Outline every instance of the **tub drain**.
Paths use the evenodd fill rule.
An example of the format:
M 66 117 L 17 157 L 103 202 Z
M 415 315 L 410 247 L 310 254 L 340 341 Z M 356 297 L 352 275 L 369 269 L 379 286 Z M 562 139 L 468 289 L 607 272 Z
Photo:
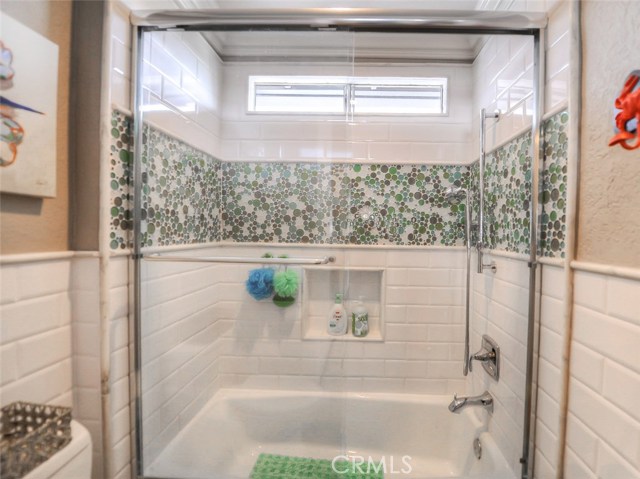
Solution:
M 481 459 L 482 455 L 482 446 L 479 438 L 476 438 L 473 442 L 473 447 L 474 453 L 477 459 Z

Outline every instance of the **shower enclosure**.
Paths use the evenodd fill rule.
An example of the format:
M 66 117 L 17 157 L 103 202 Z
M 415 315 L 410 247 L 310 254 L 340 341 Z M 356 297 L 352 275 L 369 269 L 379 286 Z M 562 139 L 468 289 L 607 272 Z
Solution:
M 543 18 L 534 15 L 315 9 L 291 11 L 190 11 L 138 14 L 134 122 L 134 188 L 136 432 L 138 476 L 159 478 L 338 477 L 474 477 L 499 478 L 530 477 L 533 466 L 531 450 L 534 373 L 539 152 Z M 518 292 L 506 312 L 494 311 L 486 302 L 500 287 L 501 263 L 513 273 L 509 255 L 498 255 L 505 234 L 531 257 L 517 273 Z M 482 336 L 489 334 L 501 345 L 501 375 L 498 382 L 476 366 L 467 374 L 470 352 L 482 353 Z M 454 395 L 479 395 L 487 390 L 494 408 L 469 406 L 456 415 L 446 409 Z M 346 335 L 330 334 L 328 323 L 337 295 L 341 295 L 349 324 Z M 368 310 L 368 335 L 354 337 L 351 316 L 359 302 Z M 487 71 L 476 60 L 494 47 L 495 64 L 506 54 L 511 70 Z M 508 121 L 511 128 L 520 111 L 520 135 L 500 143 L 498 132 Z M 479 107 L 502 111 L 486 129 L 477 123 Z M 473 260 L 495 263 L 497 271 L 476 272 Z M 515 217 L 505 233 L 503 216 Z

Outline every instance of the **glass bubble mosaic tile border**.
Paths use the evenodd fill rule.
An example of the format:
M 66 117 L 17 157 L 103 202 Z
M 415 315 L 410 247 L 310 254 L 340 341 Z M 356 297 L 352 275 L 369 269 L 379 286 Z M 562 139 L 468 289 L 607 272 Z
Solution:
M 450 205 L 443 196 L 449 186 L 467 187 L 477 196 L 478 165 L 359 164 L 355 163 L 222 162 L 163 132 L 145 124 L 143 135 L 145 173 L 143 177 L 143 246 L 162 246 L 226 241 L 243 242 L 378 245 L 420 245 L 463 246 L 464 205 Z M 488 155 L 485 182 L 487 186 L 487 237 L 490 248 L 527 254 L 530 171 L 531 158 L 529 152 L 531 136 L 528 132 Z M 564 256 L 568 114 L 564 110 L 545 121 L 545 148 L 540 199 L 543 208 L 541 253 L 549 258 Z M 111 249 L 129 248 L 132 223 L 131 179 L 133 160 L 130 118 L 115 109 L 112 114 L 111 171 Z
M 229 241 L 249 242 L 379 245 L 433 245 L 450 246 L 463 244 L 463 206 L 451 205 L 445 200 L 445 190 L 451 186 L 468 186 L 469 168 L 465 166 L 441 165 L 407 165 L 280 163 L 222 163 L 223 227 L 222 238 Z

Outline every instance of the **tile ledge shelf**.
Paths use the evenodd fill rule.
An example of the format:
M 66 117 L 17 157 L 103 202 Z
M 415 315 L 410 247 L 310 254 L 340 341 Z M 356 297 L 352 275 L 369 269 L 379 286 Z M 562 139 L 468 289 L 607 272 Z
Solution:
M 569 109 L 569 105 L 567 100 L 565 100 L 560 103 L 552 108 L 548 111 L 543 114 L 542 119 L 543 122 L 546 121 L 552 117 L 564 111 L 567 111 L 567 114 Z
M 354 337 L 351 332 L 349 332 L 343 335 L 331 335 L 326 332 L 319 330 L 311 330 L 302 336 L 302 341 L 336 341 L 359 342 L 383 342 L 384 340 L 380 332 L 381 331 L 373 331 L 364 337 Z
M 373 245 L 365 244 L 361 245 L 347 244 L 286 243 L 264 243 L 242 242 L 244 243 L 224 241 L 225 242 L 213 242 L 151 247 L 142 248 L 141 252 L 145 254 L 154 253 L 160 253 L 176 251 L 183 251 L 212 248 L 272 248 L 285 249 L 290 248 L 337 249 L 360 249 L 383 250 L 424 250 L 435 251 L 439 250 L 446 251 L 466 251 L 464 246 L 415 245 Z M 130 255 L 134 251 L 130 249 L 112 250 L 111 255 L 117 256 Z
M 119 112 L 122 114 L 131 118 L 133 117 L 133 114 L 131 110 L 123 106 L 116 103 L 111 103 L 111 108 L 112 112 L 114 110 Z M 109 121 L 111 117 L 109 113 Z
M 528 262 L 530 258 L 529 254 L 512 252 L 504 250 L 495 250 L 486 250 L 485 254 L 491 256 L 503 257 L 506 258 L 524 262 Z M 566 262 L 564 258 L 555 258 L 543 256 L 538 256 L 537 259 L 538 263 L 551 266 L 564 267 Z M 472 253 L 476 251 L 473 249 Z
M 57 251 L 55 252 L 21 253 L 15 254 L 4 254 L 0 255 L 0 264 L 3 265 L 40 262 L 53 261 L 64 259 L 79 258 L 99 258 L 99 252 L 95 251 Z
M 601 275 L 633 280 L 640 281 L 640 268 L 626 267 L 583 261 L 574 260 L 570 262 L 570 266 L 573 270 L 601 274 Z
M 413 161 L 397 161 L 379 160 L 364 158 L 340 158 L 336 159 L 330 158 L 258 158 L 248 157 L 246 158 L 240 158 L 217 160 L 226 163 L 274 163 L 297 164 L 307 164 L 356 165 L 407 165 L 430 166 L 457 166 L 468 167 L 476 161 L 445 162 L 441 161 L 423 161 L 419 162 Z
M 357 245 L 294 243 L 238 243 L 225 241 L 221 242 L 200 243 L 143 248 L 141 252 L 145 254 L 156 253 L 162 253 L 178 251 L 184 251 L 214 248 L 272 248 L 276 249 L 299 248 L 328 249 L 333 250 L 337 249 L 356 250 L 406 250 L 447 251 L 465 251 L 465 246 L 410 245 Z M 522 261 L 529 261 L 529 255 L 501 250 L 487 250 L 485 254 Z M 564 267 L 566 263 L 565 259 L 540 256 L 538 262 L 545 265 Z M 109 256 L 116 257 L 133 255 L 133 250 L 129 248 L 120 250 L 112 250 Z M 640 279 L 640 269 L 638 269 L 638 276 Z M 2 256 L 0 256 L 0 263 L 2 263 Z

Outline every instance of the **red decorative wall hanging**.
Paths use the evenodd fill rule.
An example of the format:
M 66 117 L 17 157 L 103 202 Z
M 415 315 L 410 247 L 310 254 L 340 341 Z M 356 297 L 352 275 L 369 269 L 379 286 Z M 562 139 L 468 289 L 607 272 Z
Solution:
M 609 146 L 613 146 L 617 144 L 628 150 L 640 148 L 640 70 L 636 70 L 629 75 L 619 96 L 615 101 L 615 107 L 620 111 L 616 116 L 616 130 L 617 134 L 610 139 Z

